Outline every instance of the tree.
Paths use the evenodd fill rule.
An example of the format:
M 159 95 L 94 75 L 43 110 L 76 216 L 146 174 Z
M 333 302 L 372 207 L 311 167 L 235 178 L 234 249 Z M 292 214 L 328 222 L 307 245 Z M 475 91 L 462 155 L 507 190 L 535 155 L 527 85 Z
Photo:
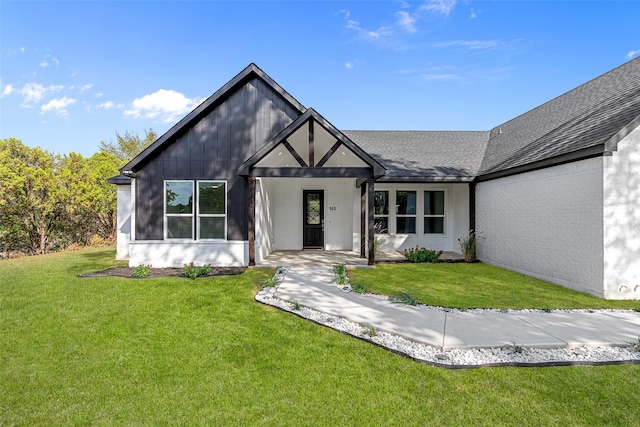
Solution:
M 147 147 L 153 143 L 157 138 L 157 134 L 151 129 L 147 130 L 145 128 L 145 136 L 143 140 L 137 135 L 130 133 L 127 129 L 123 135 L 121 135 L 116 131 L 116 142 L 110 141 L 109 142 L 101 141 L 99 145 L 100 151 L 112 154 L 121 161 L 121 167 L 136 156 Z
M 13 234 L 24 236 L 29 250 L 33 253 L 46 253 L 51 237 L 59 225 L 65 211 L 65 190 L 57 175 L 57 162 L 55 156 L 39 148 L 30 148 L 24 145 L 19 139 L 11 138 L 0 141 L 0 189 L 0 215 L 4 229 L 13 230 Z

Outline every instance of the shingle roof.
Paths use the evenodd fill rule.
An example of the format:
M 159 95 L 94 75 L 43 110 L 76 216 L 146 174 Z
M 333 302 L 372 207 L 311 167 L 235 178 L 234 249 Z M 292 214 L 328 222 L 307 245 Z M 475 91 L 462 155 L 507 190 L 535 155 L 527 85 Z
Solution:
M 489 131 L 343 131 L 343 133 L 384 166 L 387 170 L 383 180 L 390 180 L 406 178 L 419 178 L 424 177 L 425 180 L 452 180 L 467 181 L 476 176 L 489 138 Z
M 637 58 L 554 99 L 493 129 L 482 163 L 479 174 L 486 174 L 509 169 L 600 145 L 604 145 L 621 130 L 640 115 L 640 58 Z

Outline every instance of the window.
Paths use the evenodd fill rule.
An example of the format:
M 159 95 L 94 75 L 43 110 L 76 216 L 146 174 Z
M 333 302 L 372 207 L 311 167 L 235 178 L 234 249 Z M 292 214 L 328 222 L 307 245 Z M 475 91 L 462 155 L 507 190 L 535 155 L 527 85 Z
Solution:
M 225 183 L 216 181 L 198 181 L 198 227 L 199 233 L 198 235 L 200 239 L 226 239 L 226 198 Z
M 399 234 L 410 234 L 416 232 L 416 191 L 396 191 L 396 232 Z
M 379 234 L 384 234 L 389 232 L 388 224 L 389 210 L 389 191 L 375 191 L 374 196 L 374 224 L 375 232 Z
M 166 238 L 171 239 L 193 239 L 193 183 L 190 181 L 165 181 L 165 203 L 166 225 Z
M 424 234 L 444 234 L 445 204 L 445 200 L 444 191 L 424 191 Z
M 165 239 L 194 239 L 194 229 L 197 229 L 197 239 L 226 239 L 226 183 L 219 181 L 197 181 L 197 198 L 195 202 L 198 210 L 194 211 L 194 181 L 165 181 Z M 193 222 L 197 215 L 197 223 Z

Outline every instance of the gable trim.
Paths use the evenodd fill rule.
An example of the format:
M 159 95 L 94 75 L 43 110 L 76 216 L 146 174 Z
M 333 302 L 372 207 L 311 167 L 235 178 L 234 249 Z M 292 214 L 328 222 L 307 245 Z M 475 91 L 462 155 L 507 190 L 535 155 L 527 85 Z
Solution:
M 256 64 L 252 63 L 234 77 L 213 94 L 194 109 L 166 132 L 152 144 L 144 150 L 121 169 L 121 173 L 137 171 L 145 161 L 168 142 L 177 134 L 182 130 L 201 118 L 218 105 L 234 92 L 238 88 L 249 81 L 254 78 L 259 78 L 275 92 L 283 98 L 296 110 L 301 114 L 307 109 L 263 71 Z
M 617 151 L 617 147 L 618 143 L 628 135 L 640 125 L 640 115 L 639 115 L 625 126 L 618 132 L 607 141 L 605 142 L 604 146 L 605 150 L 610 152 Z
M 264 158 L 281 144 L 285 145 L 286 140 L 290 136 L 306 123 L 309 122 L 309 156 L 310 165 L 306 165 L 303 159 L 297 160 L 300 164 L 302 168 L 318 171 L 321 169 L 340 170 L 346 168 L 323 168 L 318 164 L 314 165 L 314 122 L 319 124 L 330 134 L 335 137 L 337 141 L 327 154 L 319 162 L 326 163 L 331 156 L 337 149 L 336 144 L 343 145 L 351 151 L 361 160 L 368 165 L 370 169 L 369 176 L 379 177 L 385 175 L 385 168 L 371 156 L 363 150 L 331 124 L 312 108 L 311 107 L 286 128 L 277 135 L 266 145 L 259 150 L 242 164 L 238 169 L 238 174 L 242 176 L 258 176 L 258 173 L 264 173 L 267 169 L 254 166 Z M 292 152 L 287 148 L 294 157 L 300 154 Z M 274 170 L 281 170 L 285 168 L 274 168 Z M 325 172 L 320 174 L 325 177 Z M 354 169 L 364 169 L 362 168 L 351 168 Z M 329 153 L 334 149 L 333 153 Z

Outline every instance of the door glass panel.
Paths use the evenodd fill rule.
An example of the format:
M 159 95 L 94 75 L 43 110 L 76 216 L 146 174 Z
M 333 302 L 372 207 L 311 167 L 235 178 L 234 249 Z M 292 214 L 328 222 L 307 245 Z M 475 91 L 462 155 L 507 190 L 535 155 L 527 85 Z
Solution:
M 306 199 L 307 206 L 307 215 L 306 220 L 308 225 L 319 225 L 321 220 L 320 217 L 320 195 L 316 193 L 307 194 L 307 201 Z

